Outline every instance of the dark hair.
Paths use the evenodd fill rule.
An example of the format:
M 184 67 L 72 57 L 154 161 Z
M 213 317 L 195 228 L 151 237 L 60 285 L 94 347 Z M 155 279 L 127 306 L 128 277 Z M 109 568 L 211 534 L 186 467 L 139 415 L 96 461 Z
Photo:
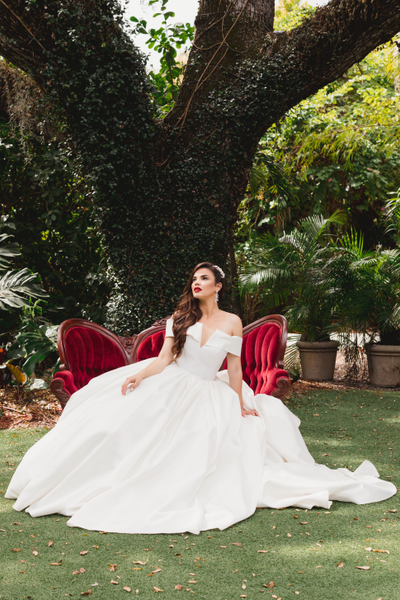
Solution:
M 174 356 L 178 357 L 182 352 L 186 339 L 186 333 L 188 328 L 202 318 L 202 312 L 200 308 L 198 299 L 194 298 L 192 290 L 192 283 L 195 273 L 200 269 L 205 268 L 211 271 L 215 278 L 216 283 L 221 283 L 222 287 L 219 291 L 219 298 L 222 299 L 225 288 L 225 282 L 219 270 L 211 262 L 201 262 L 193 270 L 181 296 L 173 316 L 173 330 L 175 341 L 172 350 Z

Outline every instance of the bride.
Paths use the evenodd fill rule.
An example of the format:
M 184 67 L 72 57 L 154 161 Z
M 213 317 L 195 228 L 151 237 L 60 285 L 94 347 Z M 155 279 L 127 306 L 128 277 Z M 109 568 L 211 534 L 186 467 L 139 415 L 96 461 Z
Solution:
M 69 516 L 68 525 L 85 529 L 124 533 L 196 533 L 213 528 L 223 529 L 252 515 L 257 507 L 283 508 L 288 506 L 329 508 L 333 500 L 362 504 L 385 500 L 397 492 L 394 484 L 380 480 L 374 466 L 367 460 L 354 472 L 344 469 L 331 470 L 314 462 L 299 432 L 299 419 L 277 398 L 261 394 L 256 396 L 242 380 L 241 361 L 242 325 L 239 317 L 219 309 L 218 300 L 224 292 L 225 276 L 220 267 L 204 262 L 194 268 L 173 317 L 167 321 L 165 342 L 158 357 L 110 371 L 96 378 L 72 396 L 56 426 L 27 452 L 11 481 L 5 497 L 17 499 L 13 507 L 19 511 L 24 509 L 34 517 L 55 513 Z M 226 357 L 227 371 L 218 372 Z

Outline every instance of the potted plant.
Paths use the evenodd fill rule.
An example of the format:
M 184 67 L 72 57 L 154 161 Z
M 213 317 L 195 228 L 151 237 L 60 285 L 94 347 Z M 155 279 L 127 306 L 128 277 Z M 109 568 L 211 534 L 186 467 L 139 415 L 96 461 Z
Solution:
M 333 316 L 336 309 L 335 299 L 331 292 L 331 283 L 329 275 L 330 266 L 335 247 L 330 230 L 330 225 L 341 225 L 344 220 L 344 214 L 338 211 L 327 219 L 319 215 L 313 215 L 301 220 L 293 231 L 278 238 L 270 233 L 253 239 L 241 280 L 242 291 L 256 290 L 263 301 L 265 311 L 282 304 L 286 306 L 285 313 L 291 329 L 301 334 L 301 339 L 296 343 L 299 349 L 303 378 L 321 381 L 330 380 L 333 376 L 339 342 L 330 338 Z
M 384 249 L 379 244 L 374 250 L 364 250 L 362 235 L 353 232 L 341 241 L 341 251 L 335 267 L 340 266 L 335 281 L 338 302 L 342 316 L 342 329 L 348 333 L 357 331 L 363 337 L 367 357 L 370 383 L 380 387 L 393 387 L 400 386 L 400 248 Z M 389 225 L 388 229 L 395 231 L 398 241 L 400 236 L 400 198 L 387 203 Z

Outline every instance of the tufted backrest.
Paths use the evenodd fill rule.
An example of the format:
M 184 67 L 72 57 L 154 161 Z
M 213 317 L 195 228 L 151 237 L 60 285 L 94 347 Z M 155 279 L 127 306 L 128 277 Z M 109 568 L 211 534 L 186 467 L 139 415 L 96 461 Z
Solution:
M 61 370 L 68 369 L 73 373 L 75 385 L 78 389 L 84 386 L 93 378 L 103 373 L 128 364 L 127 357 L 116 336 L 107 331 L 107 336 L 102 332 L 107 330 L 97 325 L 85 322 L 82 326 L 77 319 L 66 322 L 70 325 L 59 330 L 59 350 L 62 363 Z
M 243 374 L 243 379 L 251 388 L 255 394 L 267 393 L 268 383 L 268 371 L 275 368 L 277 365 L 281 345 L 282 331 L 280 325 L 274 322 L 267 322 L 254 329 L 248 333 L 244 333 L 241 359 Z
M 159 354 L 163 345 L 165 337 L 165 330 L 161 330 L 151 334 L 141 341 L 138 346 L 136 356 L 136 360 L 137 362 L 148 358 L 157 357 Z

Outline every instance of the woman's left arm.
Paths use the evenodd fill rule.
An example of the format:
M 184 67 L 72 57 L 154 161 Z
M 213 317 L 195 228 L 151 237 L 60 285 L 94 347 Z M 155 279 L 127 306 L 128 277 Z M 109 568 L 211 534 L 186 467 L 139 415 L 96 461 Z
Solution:
M 242 392 L 242 375 L 241 358 L 228 352 L 227 359 L 227 367 L 230 387 L 236 392 L 239 398 L 242 416 L 245 417 L 249 415 L 254 416 L 260 416 L 256 410 L 248 410 L 244 408 Z M 233 328 L 233 335 L 240 337 L 242 337 L 242 325 L 240 320 L 238 317 L 235 321 Z

